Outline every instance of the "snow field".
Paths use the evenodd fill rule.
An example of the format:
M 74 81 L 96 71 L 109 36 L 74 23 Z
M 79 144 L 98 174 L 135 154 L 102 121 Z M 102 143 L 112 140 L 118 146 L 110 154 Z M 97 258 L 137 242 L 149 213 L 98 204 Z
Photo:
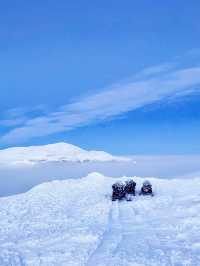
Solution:
M 151 178 L 155 193 L 155 197 L 143 197 L 136 196 L 132 202 L 111 202 L 110 198 L 111 192 L 111 186 L 117 179 L 105 177 L 97 173 L 93 173 L 83 179 L 72 179 L 64 181 L 54 181 L 40 185 L 28 192 L 23 194 L 0 199 L 0 265 L 25 266 L 35 266 L 39 265 L 50 266 L 151 266 L 200 266 L 200 179 L 184 180 L 166 180 Z M 145 179 L 134 177 L 138 190 Z M 125 176 L 119 180 L 126 180 Z

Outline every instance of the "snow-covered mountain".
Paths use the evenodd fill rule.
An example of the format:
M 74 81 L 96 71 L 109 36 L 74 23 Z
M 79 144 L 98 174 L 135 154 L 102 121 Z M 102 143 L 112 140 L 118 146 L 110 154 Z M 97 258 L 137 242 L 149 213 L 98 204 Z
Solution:
M 58 143 L 54 144 L 40 146 L 23 147 L 9 148 L 4 150 L 0 150 L 0 164 L 14 164 L 12 165 L 21 164 L 33 164 L 41 162 L 66 161 L 76 162 L 95 161 L 99 161 L 103 162 L 108 161 L 128 161 L 132 159 L 122 157 L 114 156 L 108 153 L 101 151 L 87 151 L 76 146 L 66 143 Z
M 200 179 L 174 180 L 151 179 L 156 197 L 143 197 L 136 196 L 132 202 L 121 201 L 112 203 L 110 199 L 112 183 L 117 179 L 105 177 L 95 172 L 84 178 L 50 182 L 42 184 L 23 194 L 0 199 L 0 266 L 35 266 L 39 265 L 46 266 L 147 266 L 184 266 L 199 266 L 200 256 Z M 138 191 L 143 181 L 143 178 L 135 177 Z

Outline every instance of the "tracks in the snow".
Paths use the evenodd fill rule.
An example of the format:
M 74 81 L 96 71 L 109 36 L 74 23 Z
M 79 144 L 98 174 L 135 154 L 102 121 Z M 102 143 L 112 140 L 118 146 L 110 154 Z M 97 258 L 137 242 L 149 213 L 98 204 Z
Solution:
M 93 253 L 87 262 L 87 266 L 101 266 L 128 265 L 127 258 L 130 262 L 131 259 L 137 260 L 140 256 L 145 258 L 144 254 L 152 254 L 151 248 L 154 247 L 156 252 L 157 248 L 159 245 L 159 238 L 151 227 L 148 222 L 148 211 L 146 214 L 146 210 L 141 210 L 142 204 L 137 204 L 137 199 L 133 202 L 114 202 L 111 208 L 109 217 L 108 221 L 108 225 L 106 230 L 99 245 Z M 143 203 L 146 204 L 146 199 Z
M 120 215 L 119 204 L 118 202 L 114 202 L 111 208 L 109 216 L 108 225 L 106 230 L 102 237 L 102 239 L 99 245 L 89 259 L 87 263 L 87 266 L 95 266 L 93 265 L 100 266 L 104 266 L 108 265 L 109 261 L 110 258 L 117 248 L 122 238 L 122 226 L 120 220 Z
M 111 265 L 110 263 L 112 259 L 119 252 L 117 251 L 121 249 L 122 243 L 127 237 L 127 235 L 131 235 L 131 238 L 134 238 L 135 231 L 138 229 L 137 224 L 137 219 L 139 216 L 137 209 L 134 209 L 132 202 L 119 202 L 115 201 L 117 202 L 113 202 L 110 212 L 108 221 L 108 225 L 106 230 L 102 237 L 102 239 L 99 245 L 93 253 L 87 262 L 87 266 L 104 266 Z
M 139 265 L 157 265 L 170 266 L 174 265 L 171 260 L 172 252 L 172 248 L 170 248 L 173 239 L 169 238 L 169 232 L 165 233 L 165 228 L 167 225 L 167 221 L 162 220 L 162 215 L 160 218 L 161 224 L 157 223 L 157 216 L 159 205 L 155 202 L 150 201 L 148 197 L 140 200 L 136 199 L 131 202 L 116 202 L 112 205 L 108 222 L 108 226 L 99 245 L 91 256 L 88 261 L 87 266 L 126 266 L 135 263 Z

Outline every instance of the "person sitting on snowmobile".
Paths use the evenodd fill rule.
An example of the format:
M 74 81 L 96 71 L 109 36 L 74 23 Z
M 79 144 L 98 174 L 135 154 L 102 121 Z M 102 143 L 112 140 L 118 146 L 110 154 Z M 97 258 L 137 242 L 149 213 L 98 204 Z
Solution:
M 124 183 L 120 182 L 118 182 L 112 185 L 113 192 L 112 193 L 112 201 L 114 201 L 118 199 L 119 200 L 121 200 L 125 195 L 125 187 Z
M 135 190 L 136 184 L 133 180 L 129 180 L 125 182 L 125 194 L 126 192 L 125 196 L 127 201 L 131 201 L 132 200 L 132 196 L 135 196 Z
M 147 179 L 143 184 L 140 192 L 139 195 L 149 195 L 154 196 L 152 189 L 152 185 L 151 184 Z
M 131 194 L 135 196 L 135 190 L 136 184 L 133 180 L 129 180 L 125 182 L 125 191 L 127 194 Z

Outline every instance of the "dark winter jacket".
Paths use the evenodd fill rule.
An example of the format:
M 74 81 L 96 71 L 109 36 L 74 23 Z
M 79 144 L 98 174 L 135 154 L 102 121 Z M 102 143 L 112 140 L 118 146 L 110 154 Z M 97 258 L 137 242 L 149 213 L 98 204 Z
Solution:
M 131 183 L 127 183 L 125 187 L 125 191 L 127 194 L 131 194 L 135 195 L 135 191 L 136 183 L 134 182 L 129 182 Z
M 112 194 L 112 198 L 113 200 L 117 199 L 121 199 L 125 196 L 125 192 L 124 185 L 122 184 L 116 183 L 112 185 L 113 192 Z

